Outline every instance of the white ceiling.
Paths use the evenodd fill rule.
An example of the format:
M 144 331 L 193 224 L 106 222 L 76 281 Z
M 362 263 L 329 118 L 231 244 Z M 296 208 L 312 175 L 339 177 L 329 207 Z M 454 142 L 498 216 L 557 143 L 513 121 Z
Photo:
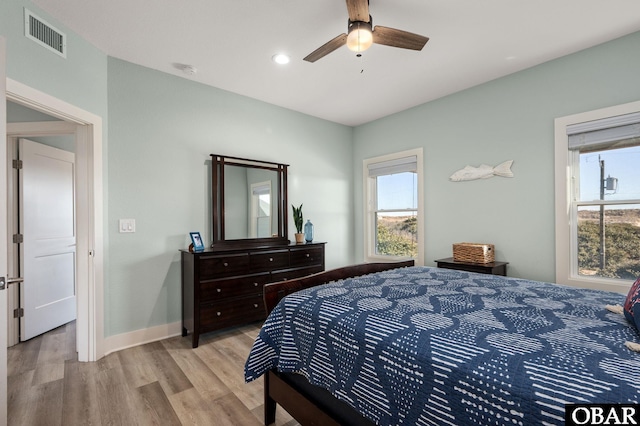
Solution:
M 355 126 L 594 45 L 640 30 L 640 0 L 369 0 L 374 27 L 378 24 L 428 36 L 430 40 L 421 52 L 374 45 L 359 58 L 344 46 L 313 64 L 301 59 L 339 34 L 346 32 L 347 14 L 345 0 L 32 0 L 41 8 L 110 56 L 338 123 Z M 291 63 L 283 66 L 272 62 L 271 57 L 280 52 L 291 55 Z M 198 69 L 196 75 L 188 75 L 176 68 L 176 64 L 188 64 Z

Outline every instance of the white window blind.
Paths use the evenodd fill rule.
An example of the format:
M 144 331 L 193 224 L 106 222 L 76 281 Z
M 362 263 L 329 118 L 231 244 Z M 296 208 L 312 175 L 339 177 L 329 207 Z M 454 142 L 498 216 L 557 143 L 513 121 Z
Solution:
M 372 163 L 367 166 L 368 170 L 368 176 L 372 178 L 379 176 L 407 172 L 417 172 L 417 156 L 410 156 L 376 163 Z
M 570 150 L 579 150 L 583 152 L 592 150 L 601 149 L 605 146 L 619 141 L 622 143 L 613 147 L 618 148 L 626 145 L 635 145 L 640 143 L 640 112 L 628 114 L 587 122 L 580 123 L 567 126 L 567 132 Z
M 270 194 L 271 190 L 270 185 L 266 184 L 268 185 L 257 186 L 253 187 L 252 191 L 253 195 L 261 195 Z

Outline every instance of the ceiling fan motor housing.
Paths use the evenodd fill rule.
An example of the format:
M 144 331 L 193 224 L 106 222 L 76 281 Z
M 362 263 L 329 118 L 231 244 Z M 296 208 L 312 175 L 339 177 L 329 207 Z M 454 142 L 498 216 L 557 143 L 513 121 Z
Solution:
M 371 32 L 373 31 L 372 18 L 370 14 L 369 17 L 369 22 L 359 21 L 352 21 L 348 18 L 348 29 L 347 34 L 356 29 L 367 29 Z

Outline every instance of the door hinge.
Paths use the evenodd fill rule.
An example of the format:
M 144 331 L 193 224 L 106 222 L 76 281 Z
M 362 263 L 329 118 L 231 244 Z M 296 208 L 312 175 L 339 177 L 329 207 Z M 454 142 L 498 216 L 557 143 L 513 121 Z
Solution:
M 23 162 L 22 160 L 14 159 L 13 162 L 13 168 L 19 170 L 23 168 Z
M 13 243 L 14 243 L 18 244 L 23 243 L 23 235 L 21 234 L 14 234 L 13 237 Z
M 13 317 L 15 318 L 19 318 L 24 317 L 24 309 L 22 308 L 15 308 L 13 312 Z

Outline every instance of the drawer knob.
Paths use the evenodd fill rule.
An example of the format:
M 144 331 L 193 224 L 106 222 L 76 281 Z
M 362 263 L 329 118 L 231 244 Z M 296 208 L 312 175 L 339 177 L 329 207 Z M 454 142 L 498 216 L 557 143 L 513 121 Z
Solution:
M 226 268 L 228 266 L 228 262 L 224 262 L 223 264 Z
M 217 312 L 217 316 L 221 316 L 221 312 Z
M 256 281 L 254 284 L 254 287 L 257 287 L 258 285 L 258 284 Z
M 310 256 L 309 252 L 308 254 L 307 252 L 306 257 L 309 258 Z
M 273 260 L 273 258 L 269 258 L 269 261 L 272 262 Z
M 258 304 L 254 304 L 254 308 L 258 308 Z
M 219 294 L 221 291 L 221 289 L 219 288 L 217 289 L 216 289 Z

